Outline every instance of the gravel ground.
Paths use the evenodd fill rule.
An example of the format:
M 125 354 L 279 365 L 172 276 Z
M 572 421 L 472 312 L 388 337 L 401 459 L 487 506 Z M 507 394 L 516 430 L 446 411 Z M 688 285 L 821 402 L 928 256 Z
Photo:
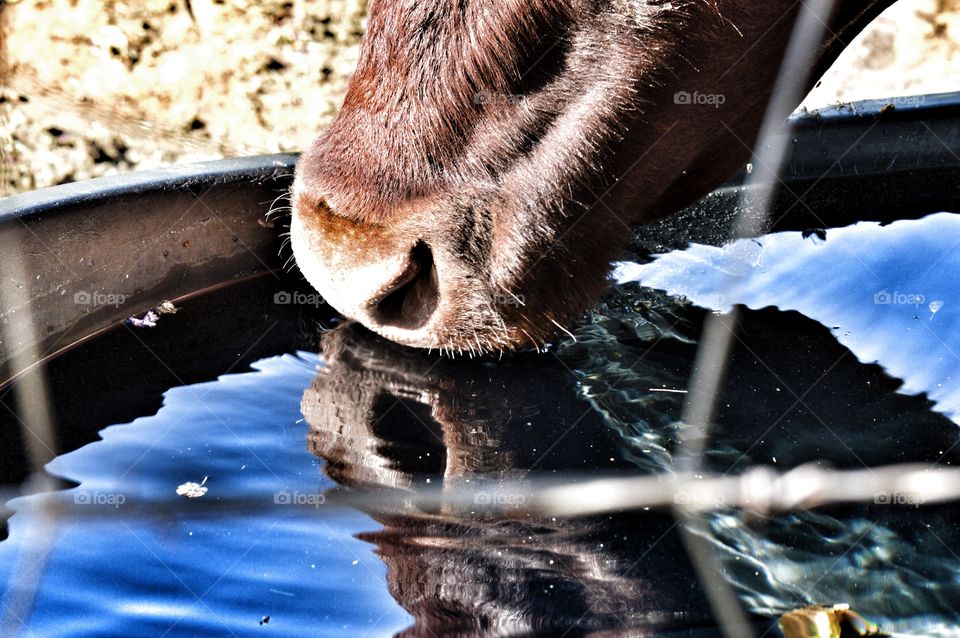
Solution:
M 358 44 L 365 27 L 366 0 L 0 0 L 0 195 L 124 171 L 232 156 L 300 150 L 332 120 L 358 55 Z M 853 44 L 805 103 L 808 108 L 844 100 L 960 89 L 960 0 L 901 0 Z
M 819 85 L 803 103 L 809 108 L 845 101 L 896 96 L 914 96 L 930 93 L 960 91 L 960 0 L 900 0 L 877 19 L 844 51 Z
M 8 193 L 135 169 L 225 157 L 299 150 L 332 119 L 356 62 L 359 40 L 365 28 L 366 0 L 228 0 L 23 0 L 4 9 L 7 82 L 0 143 L 3 149 L 3 186 Z

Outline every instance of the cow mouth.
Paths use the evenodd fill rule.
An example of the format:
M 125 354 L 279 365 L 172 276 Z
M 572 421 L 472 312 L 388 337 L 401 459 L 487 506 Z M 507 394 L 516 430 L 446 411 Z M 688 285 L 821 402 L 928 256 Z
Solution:
M 371 307 L 371 315 L 374 321 L 381 326 L 410 330 L 416 330 L 426 325 L 435 312 L 439 303 L 439 280 L 432 252 L 428 245 L 418 241 L 411 251 L 405 270 L 392 282 L 386 288 L 387 292 Z

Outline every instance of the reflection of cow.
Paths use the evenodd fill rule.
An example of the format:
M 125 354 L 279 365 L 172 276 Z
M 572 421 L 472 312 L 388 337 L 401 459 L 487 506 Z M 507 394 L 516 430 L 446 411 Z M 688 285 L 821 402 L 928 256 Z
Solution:
M 493 367 L 434 359 L 390 344 L 362 330 L 348 329 L 329 334 L 324 349 L 330 365 L 321 370 L 303 397 L 302 410 L 312 429 L 309 446 L 325 461 L 328 474 L 343 486 L 414 492 L 420 486 L 462 487 L 466 481 L 477 489 L 478 503 L 510 500 L 519 496 L 496 491 L 496 485 L 507 480 L 522 480 L 529 469 L 546 472 L 583 470 L 598 467 L 626 470 L 613 434 L 577 396 L 571 375 L 554 358 L 524 357 Z M 452 511 L 425 511 L 410 505 L 369 512 L 385 529 L 365 535 L 387 564 L 390 592 L 417 620 L 404 636 L 527 635 L 606 630 L 612 635 L 653 636 L 658 628 L 710 624 L 709 614 L 667 517 L 649 514 L 598 519 L 561 520 Z
M 516 497 L 495 486 L 524 480 L 530 467 L 562 480 L 577 470 L 669 471 L 681 404 L 674 393 L 644 392 L 644 388 L 683 387 L 696 347 L 686 335 L 699 327 L 676 316 L 623 303 L 629 322 L 645 316 L 663 327 L 646 324 L 638 340 L 627 323 L 616 324 L 614 315 L 581 331 L 581 342 L 559 348 L 559 358 L 516 354 L 496 364 L 433 358 L 379 339 L 355 327 L 329 333 L 324 344 L 329 365 L 319 373 L 301 401 L 314 453 L 326 460 L 325 469 L 340 485 L 400 493 L 397 507 L 368 512 L 386 527 L 370 536 L 388 565 L 391 593 L 418 619 L 412 635 L 477 635 L 484 628 L 508 625 L 518 636 L 535 629 L 557 634 L 574 624 L 580 629 L 622 630 L 621 617 L 637 636 L 660 627 L 710 622 L 689 566 L 672 533 L 657 541 L 670 524 L 661 514 L 569 520 L 462 511 L 451 505 L 439 510 L 403 506 L 403 494 L 423 487 L 476 487 L 479 502 Z M 862 365 L 823 327 L 795 313 L 769 309 L 740 312 L 741 339 L 731 354 L 729 375 L 706 459 L 709 470 L 736 474 L 748 466 L 773 463 L 782 470 L 814 461 L 844 468 L 915 462 L 931 465 L 960 463 L 955 424 L 931 410 L 927 398 L 896 393 L 899 384 L 875 365 Z M 868 616 L 937 614 L 953 619 L 959 594 L 949 548 L 959 526 L 954 505 L 923 508 L 924 525 L 917 525 L 917 510 L 865 505 L 847 509 L 798 513 L 751 522 L 732 512 L 719 513 L 711 533 L 728 577 L 735 582 L 750 610 L 768 617 L 818 601 L 846 601 Z M 888 582 L 911 582 L 909 597 L 890 597 Z M 796 395 L 806 396 L 829 421 L 819 420 Z M 744 554 L 769 569 L 744 569 Z M 871 543 L 861 542 L 867 528 L 874 530 Z M 756 353 L 777 353 L 760 362 Z M 580 395 L 597 402 L 590 410 Z M 836 564 L 838 552 L 852 559 Z
M 299 161 L 293 194 L 292 245 L 300 270 L 336 309 L 390 339 L 408 345 L 457 351 L 487 351 L 543 342 L 560 325 L 594 302 L 604 288 L 609 262 L 628 240 L 629 226 L 662 216 L 708 191 L 748 158 L 801 2 L 792 0 L 539 0 L 372 0 L 360 61 L 337 119 Z M 816 79 L 851 38 L 891 0 L 837 0 L 811 79 Z

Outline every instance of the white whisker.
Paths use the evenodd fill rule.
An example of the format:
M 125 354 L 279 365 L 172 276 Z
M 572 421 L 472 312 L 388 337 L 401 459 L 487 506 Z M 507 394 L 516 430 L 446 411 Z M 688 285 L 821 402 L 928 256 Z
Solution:
M 561 325 L 551 317 L 548 317 L 550 321 L 562 331 L 570 337 L 576 344 L 577 340 L 574 334 L 567 329 Z

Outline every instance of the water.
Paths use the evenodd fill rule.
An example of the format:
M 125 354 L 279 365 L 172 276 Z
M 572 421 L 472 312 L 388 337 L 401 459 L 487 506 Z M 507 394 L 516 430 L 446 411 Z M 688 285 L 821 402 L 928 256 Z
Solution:
M 829 459 L 836 466 L 869 467 L 885 463 L 917 461 L 932 467 L 954 464 L 960 403 L 960 322 L 955 286 L 960 269 L 960 217 L 945 213 L 883 226 L 870 222 L 828 231 L 826 241 L 796 233 L 780 233 L 720 246 L 697 245 L 665 254 L 645 264 L 621 263 L 616 274 L 622 286 L 632 281 L 667 293 L 671 302 L 686 301 L 721 312 L 738 303 L 747 309 L 737 335 L 739 354 L 766 371 L 766 391 L 786 395 L 782 410 L 763 407 L 771 398 L 756 396 L 749 407 L 730 411 L 730 403 L 722 404 L 717 442 L 709 451 L 714 469 L 724 473 L 755 463 L 797 463 Z M 725 512 L 710 516 L 710 536 L 751 612 L 776 615 L 799 603 L 849 602 L 890 630 L 921 635 L 958 635 L 956 608 L 960 598 L 956 508 L 924 508 L 912 501 L 899 511 L 888 506 L 897 494 L 878 494 L 875 504 L 860 516 L 807 512 L 771 519 L 758 528 L 738 513 Z M 772 320 L 755 321 L 757 315 L 782 318 L 799 312 L 808 328 L 765 338 L 754 333 L 779 327 Z M 735 352 L 729 387 L 722 401 L 760 388 L 739 367 Z M 664 430 L 640 426 L 646 431 L 634 436 L 639 446 Z M 661 455 L 654 464 L 667 471 L 669 464 Z
M 851 469 L 903 462 L 951 465 L 960 457 L 957 435 L 958 301 L 951 295 L 959 268 L 960 225 L 952 215 L 934 215 L 920 221 L 829 230 L 825 242 L 787 232 L 727 247 L 696 246 L 619 268 L 620 283 L 569 340 L 544 355 L 527 353 L 497 361 L 445 360 L 397 347 L 356 328 L 342 327 L 324 336 L 323 355 L 277 344 L 254 364 L 208 382 L 195 382 L 173 362 L 183 348 L 177 340 L 223 321 L 223 315 L 189 306 L 150 336 L 167 334 L 168 344 L 150 342 L 150 349 L 177 371 L 159 409 L 140 406 L 140 418 L 101 422 L 101 437 L 57 456 L 47 471 L 74 484 L 56 493 L 17 498 L 0 554 L 7 619 L 19 615 L 25 636 L 191 636 L 196 635 L 473 636 L 585 635 L 718 636 L 673 521 L 667 513 L 645 511 L 570 520 L 484 511 L 484 505 L 522 499 L 502 486 L 549 477 L 573 481 L 590 474 L 670 472 L 683 425 L 679 419 L 701 322 L 709 311 L 744 305 L 706 461 L 709 470 L 734 474 L 761 463 L 782 470 L 809 462 Z M 757 624 L 757 634 L 777 635 L 775 620 L 782 612 L 814 603 L 847 603 L 891 632 L 909 635 L 958 635 L 960 522 L 954 505 L 892 504 L 886 501 L 760 519 L 722 508 L 708 516 L 703 534 L 720 556 L 720 568 Z M 421 489 L 476 488 L 476 508 L 423 508 L 406 497 Z M 338 506 L 339 497 L 369 492 L 395 496 L 388 505 Z M 97 419 L 98 405 L 61 410 L 62 427 Z M 76 385 L 84 394 L 125 382 L 107 371 Z M 192 500 L 175 495 L 177 485 L 206 480 L 207 494 Z M 159 374 L 146 355 L 129 369 Z M 251 290 L 245 299 L 272 299 L 272 290 Z M 198 349 L 193 367 L 208 359 Z
M 960 269 L 960 216 L 943 212 L 915 221 L 900 221 L 884 226 L 869 222 L 829 231 L 825 242 L 797 233 L 776 233 L 757 240 L 743 240 L 724 247 L 698 246 L 675 252 L 647 265 L 623 264 L 617 273 L 620 281 L 637 280 L 651 287 L 686 297 L 704 307 L 723 310 L 736 303 L 755 309 L 771 306 L 796 311 L 830 328 L 837 339 L 863 363 L 880 363 L 890 374 L 904 381 L 903 394 L 927 394 L 938 410 L 955 420 L 960 418 L 960 375 L 956 374 L 960 356 L 960 303 L 955 290 Z
M 34 601 L 24 610 L 28 636 L 142 636 L 251 635 L 267 615 L 270 635 L 303 636 L 305 628 L 322 625 L 322 636 L 388 635 L 408 625 L 411 618 L 391 599 L 384 586 L 384 566 L 354 534 L 375 527 L 365 515 L 323 506 L 323 494 L 333 483 L 319 471 L 319 461 L 304 449 L 305 428 L 299 413 L 299 397 L 320 364 L 315 355 L 269 357 L 254 366 L 257 371 L 169 390 L 157 414 L 102 430 L 102 439 L 55 459 L 47 469 L 80 485 L 54 495 L 20 498 L 9 504 L 18 512 L 9 520 L 9 538 L 0 545 L 0 572 L 8 584 L 7 603 L 32 593 L 20 588 L 24 574 L 40 569 Z M 194 501 L 175 495 L 178 484 L 207 479 L 208 494 Z M 44 507 L 54 510 L 52 521 L 43 522 Z

